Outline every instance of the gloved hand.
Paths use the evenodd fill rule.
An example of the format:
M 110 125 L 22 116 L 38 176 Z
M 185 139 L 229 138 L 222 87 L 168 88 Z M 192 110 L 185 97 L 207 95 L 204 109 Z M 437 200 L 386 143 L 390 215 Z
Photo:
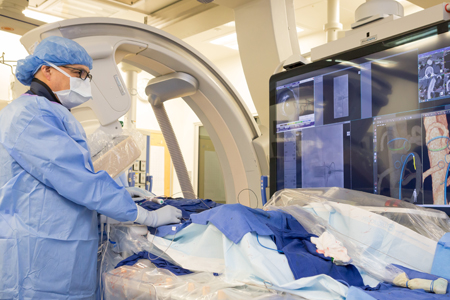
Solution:
M 126 187 L 127 192 L 128 191 L 132 198 L 137 198 L 135 197 L 144 198 L 150 199 L 156 196 L 156 195 L 144 189 L 143 189 L 136 187 Z
M 148 211 L 137 204 L 138 215 L 135 222 L 151 227 L 158 227 L 164 225 L 175 223 L 179 223 L 183 213 L 179 209 L 169 205 L 163 207 L 157 210 L 153 211 Z

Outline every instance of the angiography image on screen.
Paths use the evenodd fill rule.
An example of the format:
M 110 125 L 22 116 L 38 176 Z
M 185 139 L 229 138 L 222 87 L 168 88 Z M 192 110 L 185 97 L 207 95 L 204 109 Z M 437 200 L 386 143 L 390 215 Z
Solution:
M 344 117 L 348 117 L 349 113 L 349 106 L 348 83 L 348 73 L 334 78 L 334 117 L 335 119 Z
M 424 102 L 439 99 L 448 96 L 448 92 L 446 88 L 448 80 L 448 74 L 450 71 L 450 52 L 450 47 L 442 49 L 418 55 L 419 92 L 419 102 Z
M 344 187 L 344 151 L 342 135 L 343 135 L 343 124 L 325 126 L 309 128 L 302 131 L 301 143 L 302 173 L 302 187 Z

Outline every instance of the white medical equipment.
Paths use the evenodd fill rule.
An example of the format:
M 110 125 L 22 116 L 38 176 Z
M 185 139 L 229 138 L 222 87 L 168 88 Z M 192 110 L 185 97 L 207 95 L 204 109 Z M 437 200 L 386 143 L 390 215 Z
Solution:
M 225 77 L 200 53 L 182 41 L 160 30 L 138 23 L 114 18 L 81 18 L 44 25 L 25 34 L 20 41 L 31 54 L 35 45 L 48 36 L 57 35 L 72 39 L 84 47 L 94 60 L 92 87 L 93 99 L 80 107 L 74 108 L 72 112 L 85 128 L 87 132 L 92 132 L 101 127 L 104 131 L 113 134 L 121 130 L 118 119 L 130 109 L 130 96 L 116 64 L 123 62 L 143 70 L 155 76 L 151 82 L 155 88 L 155 83 L 169 83 L 163 79 L 182 80 L 189 77 L 195 83 L 188 94 L 176 93 L 169 95 L 171 89 L 158 89 L 160 99 L 166 100 L 181 96 L 197 115 L 210 135 L 218 155 L 223 174 L 227 203 L 235 203 L 239 192 L 248 189 L 258 191 L 261 174 L 268 174 L 268 164 L 263 146 L 264 142 L 259 129 L 243 101 Z M 250 205 L 250 193 L 247 197 L 241 195 L 239 199 L 240 203 Z

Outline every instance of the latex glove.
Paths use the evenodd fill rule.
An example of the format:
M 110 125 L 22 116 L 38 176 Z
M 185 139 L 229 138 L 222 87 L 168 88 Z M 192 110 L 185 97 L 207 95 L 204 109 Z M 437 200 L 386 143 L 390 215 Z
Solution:
M 137 198 L 135 197 L 150 199 L 156 196 L 156 195 L 144 189 L 143 189 L 136 187 L 126 187 L 127 192 L 128 191 L 132 198 Z
M 164 225 L 176 223 L 180 223 L 180 220 L 182 216 L 181 210 L 172 206 L 168 205 L 154 211 L 149 211 L 137 205 L 138 215 L 135 222 L 151 227 L 158 227 Z

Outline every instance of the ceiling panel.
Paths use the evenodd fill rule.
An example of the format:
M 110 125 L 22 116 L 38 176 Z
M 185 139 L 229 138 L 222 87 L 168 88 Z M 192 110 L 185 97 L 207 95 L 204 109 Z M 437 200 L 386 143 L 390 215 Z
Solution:
M 143 0 L 113 0 L 111 1 L 117 2 L 128 5 L 132 5 L 141 1 L 145 1 Z
M 38 7 L 42 5 L 44 3 L 48 1 L 46 0 L 29 0 L 29 6 L 34 7 Z
M 295 13 L 296 23 L 302 28 L 311 31 L 323 30 L 323 26 L 326 22 L 326 10 L 327 8 L 326 1 L 308 1 L 313 3 L 311 4 L 298 7 L 295 4 Z
M 440 0 L 410 0 L 408 1 L 422 8 L 428 8 L 442 3 L 446 1 Z
M 121 11 L 122 9 L 115 7 L 96 1 L 85 0 L 81 1 L 77 0 L 61 0 L 54 2 L 50 5 L 46 6 L 43 12 L 50 13 L 48 14 L 59 16 L 66 19 L 72 18 L 83 17 L 109 17 Z
M 181 0 L 139 0 L 141 1 L 135 3 L 132 7 L 144 11 L 148 14 L 150 14 L 162 9 L 170 6 L 179 2 L 181 2 Z
M 221 45 L 217 45 L 210 43 L 212 40 L 229 35 L 235 32 L 235 27 L 231 25 L 222 25 L 184 39 L 183 40 L 202 53 L 206 56 L 211 60 L 218 60 L 227 57 L 239 54 L 238 50 L 235 50 Z

